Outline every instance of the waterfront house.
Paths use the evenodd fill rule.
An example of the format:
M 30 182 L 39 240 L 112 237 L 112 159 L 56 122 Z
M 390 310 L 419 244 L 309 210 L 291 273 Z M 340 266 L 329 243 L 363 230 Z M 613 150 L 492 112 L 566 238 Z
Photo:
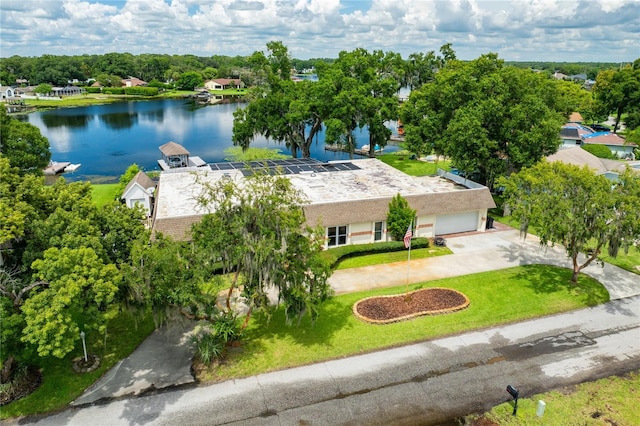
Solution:
M 416 212 L 415 236 L 424 237 L 472 231 L 484 231 L 487 223 L 487 210 L 496 207 L 488 188 L 466 179 L 441 172 L 441 176 L 412 177 L 376 159 L 367 159 L 324 163 L 313 159 L 269 160 L 270 173 L 279 171 L 291 180 L 294 187 L 304 193 L 308 201 L 304 208 L 307 225 L 324 227 L 327 248 L 345 245 L 389 241 L 392 237 L 388 234 L 386 221 L 389 203 L 396 194 L 402 195 Z M 212 183 L 220 179 L 242 180 L 253 171 L 243 163 L 216 163 L 204 168 L 186 171 L 172 170 L 161 174 L 158 185 L 153 222 L 153 232 L 168 235 L 179 240 L 189 240 L 191 225 L 199 221 L 208 210 L 198 204 L 197 199 L 203 189 L 202 182 Z M 254 162 L 252 168 L 264 168 L 264 163 Z
M 204 87 L 208 90 L 220 90 L 231 89 L 235 88 L 236 89 L 240 89 L 244 87 L 244 83 L 239 79 L 218 78 L 220 79 L 215 79 L 209 80 L 204 83 Z
M 127 87 L 147 86 L 149 84 L 148 83 L 138 78 L 129 76 L 127 79 L 123 79 L 121 80 L 122 86 Z

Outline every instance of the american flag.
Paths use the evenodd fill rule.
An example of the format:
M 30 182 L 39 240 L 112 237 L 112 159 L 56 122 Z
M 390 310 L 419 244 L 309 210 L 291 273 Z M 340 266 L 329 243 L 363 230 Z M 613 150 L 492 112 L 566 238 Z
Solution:
M 410 224 L 405 234 L 403 239 L 405 248 L 409 248 L 411 244 L 412 232 L 412 224 Z

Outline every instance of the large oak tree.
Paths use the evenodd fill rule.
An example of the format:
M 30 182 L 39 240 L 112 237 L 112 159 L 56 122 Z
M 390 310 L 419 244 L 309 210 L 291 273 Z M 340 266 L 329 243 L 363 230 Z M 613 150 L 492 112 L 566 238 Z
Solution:
M 442 154 L 450 157 L 454 165 L 468 174 L 479 173 L 478 179 L 492 187 L 495 178 L 534 164 L 543 157 L 556 151 L 560 144 L 559 131 L 566 117 L 557 104 L 555 95 L 557 87 L 548 77 L 540 73 L 505 66 L 496 54 L 487 54 L 469 62 L 451 60 L 435 75 L 435 79 L 413 92 L 401 110 L 400 115 L 405 127 L 407 147 L 413 152 L 420 155 L 431 153 Z

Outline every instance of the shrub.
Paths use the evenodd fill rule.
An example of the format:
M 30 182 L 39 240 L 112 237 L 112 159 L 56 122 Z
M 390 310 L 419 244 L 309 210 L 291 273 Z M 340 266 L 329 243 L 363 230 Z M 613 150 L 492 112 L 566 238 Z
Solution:
M 393 252 L 406 250 L 403 240 L 386 242 L 371 244 L 360 244 L 343 246 L 326 250 L 320 254 L 331 267 L 333 270 L 343 260 L 348 258 L 366 254 L 372 254 Z M 412 239 L 411 245 L 413 249 L 425 248 L 429 247 L 429 241 L 427 238 L 419 237 Z
M 158 87 L 141 87 L 138 86 L 134 87 L 125 87 L 123 92 L 127 95 L 146 96 L 157 96 L 159 91 L 158 92 Z
M 387 217 L 387 225 L 388 231 L 392 236 L 394 240 L 402 240 L 409 226 L 412 225 L 412 222 L 417 212 L 409 207 L 408 201 L 399 194 L 397 194 L 389 204 L 389 211 Z
M 236 314 L 233 312 L 220 312 L 215 318 L 215 319 L 211 326 L 215 334 L 220 337 L 225 344 L 229 342 L 238 340 L 241 336 L 241 326 Z
M 103 93 L 108 94 L 124 94 L 124 88 L 120 87 L 106 87 L 104 88 L 103 89 Z
M 609 159 L 617 159 L 617 157 L 613 154 L 609 148 L 603 145 L 593 144 L 586 144 L 582 146 L 584 150 L 600 158 Z
M 86 87 L 86 93 L 100 93 L 102 92 L 102 88 L 100 87 Z
M 224 354 L 226 344 L 220 336 L 208 329 L 203 329 L 200 333 L 194 334 L 191 339 L 196 344 L 196 356 L 203 364 L 209 364 L 216 359 L 220 359 Z

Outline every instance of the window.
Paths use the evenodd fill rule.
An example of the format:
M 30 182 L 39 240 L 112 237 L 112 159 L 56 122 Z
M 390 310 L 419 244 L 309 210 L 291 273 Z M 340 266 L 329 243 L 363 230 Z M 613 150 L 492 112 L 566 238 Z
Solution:
M 337 227 L 328 227 L 327 230 L 328 246 L 331 247 L 342 245 L 346 245 L 347 239 L 347 226 L 339 226 Z
M 382 240 L 383 230 L 383 222 L 376 222 L 374 226 L 374 241 L 380 241 Z

